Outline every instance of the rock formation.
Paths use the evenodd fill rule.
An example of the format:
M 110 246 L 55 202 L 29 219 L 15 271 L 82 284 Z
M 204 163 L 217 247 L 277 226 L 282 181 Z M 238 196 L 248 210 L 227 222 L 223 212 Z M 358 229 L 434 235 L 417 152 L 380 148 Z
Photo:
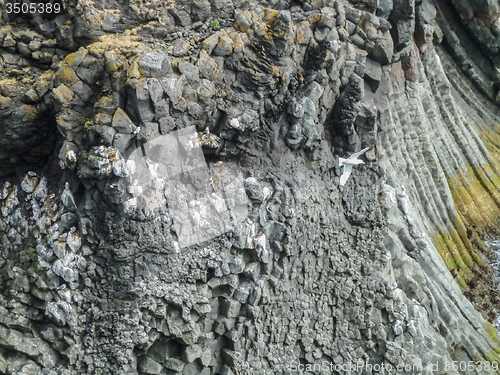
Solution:
M 500 78 L 500 5 L 498 1 L 438 0 L 223 0 L 83 1 L 62 0 L 59 15 L 8 13 L 7 0 L 1 4 L 0 57 L 0 374 L 292 374 L 299 367 L 327 364 L 332 373 L 349 373 L 342 366 L 360 362 L 387 368 L 405 365 L 398 373 L 419 374 L 499 373 L 483 364 L 500 362 L 500 344 L 494 325 L 500 301 L 485 237 L 498 235 L 500 208 L 500 128 L 498 121 Z M 209 171 L 214 191 L 207 190 L 207 204 L 223 217 L 223 207 L 240 207 L 222 233 L 215 231 L 196 193 L 205 188 Z M 170 159 L 154 140 L 191 127 L 196 131 Z M 338 185 L 342 171 L 337 160 L 366 147 L 371 148 L 344 186 Z M 182 220 L 194 229 L 189 238 L 204 227 L 209 234 L 183 247 Z M 139 161 L 130 156 L 142 151 L 150 179 L 147 186 L 136 176 Z M 454 361 L 477 361 L 472 370 L 446 368 Z M 185 187 L 178 207 L 166 199 L 179 193 L 176 183 Z M 204 169 L 197 175 L 199 158 L 189 159 L 193 148 L 201 152 Z M 174 166 L 182 171 L 176 180 L 165 178 Z M 156 205 L 139 204 L 144 197 L 156 197 Z M 379 373 L 365 368 L 350 373 Z M 162 171 L 159 160 L 172 165 Z

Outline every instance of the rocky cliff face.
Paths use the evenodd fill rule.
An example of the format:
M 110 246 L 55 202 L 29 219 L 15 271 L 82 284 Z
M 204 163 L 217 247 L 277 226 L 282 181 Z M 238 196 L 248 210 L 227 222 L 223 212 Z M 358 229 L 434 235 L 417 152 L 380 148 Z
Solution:
M 500 5 L 496 1 L 436 0 L 339 1 L 327 0 L 210 0 L 74 2 L 63 0 L 64 11 L 57 17 L 8 14 L 6 4 L 2 5 L 0 73 L 0 374 L 290 374 L 301 365 L 339 366 L 360 361 L 378 366 L 416 365 L 399 373 L 424 374 L 460 373 L 444 367 L 452 361 L 500 361 L 499 341 L 494 327 L 499 301 L 489 250 L 482 243 L 485 236 L 497 234 L 500 209 L 499 129 L 498 119 Z M 191 174 L 192 146 L 165 153 L 174 142 L 169 135 L 187 129 L 214 187 L 206 207 L 244 207 L 224 230 L 217 229 L 196 194 L 207 184 L 206 174 Z M 345 185 L 340 187 L 338 159 L 366 147 L 370 148 Z M 137 165 L 130 159 L 139 149 L 157 174 L 131 179 Z M 177 185 L 187 186 L 178 207 L 167 198 L 180 195 Z M 493 368 L 477 366 L 466 373 L 498 373 Z M 180 171 L 174 182 L 170 175 L 174 167 Z M 351 373 L 373 373 L 359 368 Z

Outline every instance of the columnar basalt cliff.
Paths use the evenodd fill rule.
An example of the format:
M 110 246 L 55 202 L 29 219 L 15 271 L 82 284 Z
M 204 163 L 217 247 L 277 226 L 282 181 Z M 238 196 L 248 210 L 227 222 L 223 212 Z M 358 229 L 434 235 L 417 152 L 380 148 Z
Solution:
M 387 366 L 414 365 L 399 373 L 418 374 L 499 373 L 483 365 L 463 372 L 444 369 L 451 361 L 500 361 L 500 341 L 494 326 L 500 305 L 491 253 L 482 240 L 500 233 L 500 128 L 498 117 L 500 98 L 500 5 L 498 1 L 436 0 L 268 0 L 82 1 L 62 0 L 64 11 L 57 17 L 7 13 L 6 0 L 0 2 L 0 374 L 290 374 L 301 365 L 345 365 L 358 362 Z M 175 182 L 158 172 L 158 161 L 147 160 L 156 177 L 151 183 L 129 179 L 136 165 L 129 160 L 135 151 L 161 153 L 154 140 L 194 126 L 211 176 L 227 176 L 211 183 L 225 184 L 225 195 L 210 194 L 210 205 L 244 202 L 246 215 L 223 234 L 182 246 L 185 231 L 168 200 L 153 207 L 139 203 L 148 198 L 168 196 Z M 186 197 L 185 221 L 209 234 L 214 222 L 204 215 L 200 201 Z M 342 171 L 337 159 L 370 147 L 344 186 L 338 185 Z M 242 175 L 242 189 L 230 177 Z M 369 374 L 373 371 L 358 369 L 349 373 Z

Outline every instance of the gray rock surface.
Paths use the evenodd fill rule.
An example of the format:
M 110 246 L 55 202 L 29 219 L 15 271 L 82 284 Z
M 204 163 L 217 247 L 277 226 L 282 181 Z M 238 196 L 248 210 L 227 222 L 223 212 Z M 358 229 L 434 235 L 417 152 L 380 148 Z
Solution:
M 498 1 L 320 0 L 235 0 L 117 1 L 64 3 L 64 14 L 52 20 L 26 14 L 14 21 L 3 13 L 0 24 L 0 199 L 0 374 L 282 374 L 318 372 L 317 366 L 327 363 L 332 373 L 380 374 L 370 369 L 347 371 L 344 366 L 361 362 L 376 366 L 417 366 L 397 373 L 426 374 L 457 374 L 465 372 L 444 367 L 455 361 L 500 361 L 500 341 L 494 326 L 500 300 L 484 237 L 499 234 L 500 174 L 498 113 L 500 8 Z M 194 173 L 193 148 L 203 153 L 214 189 L 224 192 L 224 199 L 209 191 L 209 206 L 221 214 L 223 204 L 248 207 L 248 215 L 233 218 L 231 229 L 222 234 L 200 207 L 199 191 L 206 191 L 206 174 Z M 153 140 L 192 125 L 196 129 L 180 154 L 171 157 L 163 171 L 153 157 L 144 160 L 152 179 L 146 185 L 128 178 L 141 170 L 140 160 L 131 160 L 134 151 L 164 156 Z M 339 186 L 340 170 L 337 159 L 370 146 L 345 186 Z M 179 243 L 185 232 L 179 220 L 214 234 L 183 248 Z M 163 202 L 173 190 L 187 198 L 149 208 L 140 202 L 146 196 Z M 476 366 L 469 374 L 499 373 L 491 368 Z M 185 174 L 174 179 L 165 172 L 179 169 Z

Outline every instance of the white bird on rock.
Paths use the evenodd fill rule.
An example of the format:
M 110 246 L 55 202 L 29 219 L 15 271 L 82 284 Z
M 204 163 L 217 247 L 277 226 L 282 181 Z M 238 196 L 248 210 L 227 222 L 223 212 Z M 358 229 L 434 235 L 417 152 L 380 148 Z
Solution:
M 64 205 L 69 208 L 77 208 L 74 198 L 70 189 L 70 184 L 67 182 L 65 182 L 65 187 L 63 192 L 61 196 L 61 199 Z
M 347 181 L 351 174 L 353 165 L 361 164 L 365 164 L 362 160 L 358 159 L 357 158 L 363 154 L 368 150 L 369 150 L 369 147 L 367 147 L 358 152 L 353 154 L 346 159 L 342 158 L 339 158 L 339 166 L 343 166 L 343 173 L 341 177 L 340 178 L 340 185 L 344 185 Z

